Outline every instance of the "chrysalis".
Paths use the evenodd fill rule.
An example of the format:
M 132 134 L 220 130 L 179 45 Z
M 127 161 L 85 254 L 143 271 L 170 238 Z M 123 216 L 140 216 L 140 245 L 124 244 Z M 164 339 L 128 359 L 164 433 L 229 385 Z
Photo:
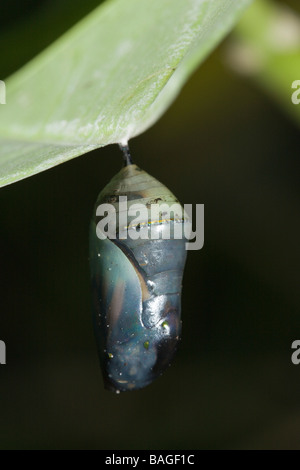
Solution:
M 184 230 L 184 223 L 187 217 L 174 195 L 161 183 L 131 162 L 128 147 L 124 147 L 125 166 L 107 185 L 98 196 L 91 225 L 90 236 L 90 261 L 93 297 L 93 323 L 105 388 L 117 392 L 143 388 L 159 376 L 170 365 L 178 344 L 181 332 L 181 285 L 186 256 Z M 104 231 L 112 226 L 110 233 Z

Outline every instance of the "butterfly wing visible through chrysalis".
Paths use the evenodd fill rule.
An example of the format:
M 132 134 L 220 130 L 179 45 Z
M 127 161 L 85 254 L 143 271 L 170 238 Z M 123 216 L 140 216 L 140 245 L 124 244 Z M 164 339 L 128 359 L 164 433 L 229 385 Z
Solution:
M 152 381 L 151 378 L 145 378 L 145 371 L 154 366 L 156 360 L 155 349 L 145 349 L 144 343 L 149 340 L 150 334 L 145 330 L 142 320 L 142 289 L 140 280 L 133 266 L 121 249 L 109 239 L 101 240 L 97 238 L 95 226 L 91 228 L 90 240 L 91 246 L 91 263 L 94 312 L 93 320 L 98 350 L 106 388 L 116 391 L 135 389 L 138 382 L 140 388 L 145 386 Z

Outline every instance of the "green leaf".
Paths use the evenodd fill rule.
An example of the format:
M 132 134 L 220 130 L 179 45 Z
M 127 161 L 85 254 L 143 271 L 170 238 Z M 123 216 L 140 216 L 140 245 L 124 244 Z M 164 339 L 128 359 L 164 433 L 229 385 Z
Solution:
M 175 98 L 191 73 L 232 27 L 250 0 L 109 0 L 96 9 L 41 54 L 6 81 L 7 92 L 6 105 L 0 105 L 0 185 L 8 184 L 39 172 L 98 147 L 113 143 L 125 142 L 146 130 L 158 120 Z

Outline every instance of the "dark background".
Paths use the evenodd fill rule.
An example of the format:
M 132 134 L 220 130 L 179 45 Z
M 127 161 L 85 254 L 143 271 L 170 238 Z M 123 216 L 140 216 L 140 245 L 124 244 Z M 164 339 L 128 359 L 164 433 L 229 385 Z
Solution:
M 0 337 L 7 345 L 7 366 L 0 366 L 0 448 L 51 449 L 179 449 L 300 448 L 300 368 L 291 363 L 291 343 L 300 337 L 299 302 L 299 130 L 254 83 L 236 75 L 224 66 L 224 44 L 195 73 L 177 100 L 158 123 L 145 133 L 130 142 L 134 160 L 144 169 L 167 185 L 183 203 L 205 203 L 205 247 L 199 251 L 190 251 L 185 272 L 182 303 L 183 331 L 182 343 L 172 366 L 161 378 L 144 390 L 116 395 L 104 391 L 92 329 L 88 255 L 88 226 L 97 194 L 121 167 L 121 155 L 116 145 L 103 148 L 0 190 Z M 98 1 L 29 1 L 12 0 L 0 2 L 0 78 L 4 79 L 97 5 Z

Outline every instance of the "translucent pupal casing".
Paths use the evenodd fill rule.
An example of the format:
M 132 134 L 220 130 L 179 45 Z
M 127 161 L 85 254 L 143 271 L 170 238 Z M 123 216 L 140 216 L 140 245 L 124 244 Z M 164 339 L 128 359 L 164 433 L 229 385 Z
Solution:
M 99 356 L 104 379 L 105 388 L 116 392 L 138 389 L 146 386 L 159 376 L 170 365 L 178 344 L 181 332 L 181 296 L 182 278 L 186 257 L 184 224 L 188 222 L 187 216 L 175 197 L 165 186 L 135 165 L 131 164 L 122 169 L 99 194 L 90 228 L 90 260 L 93 300 L 93 322 Z M 116 217 L 116 238 L 99 238 L 103 232 L 99 227 L 100 218 L 96 215 L 98 206 L 109 203 L 114 209 Z M 134 223 L 137 214 L 132 215 L 133 204 L 142 204 L 148 209 L 148 216 L 138 223 Z M 154 204 L 162 210 L 158 219 L 150 216 Z M 120 204 L 121 196 L 127 196 L 127 208 Z M 129 231 L 139 233 L 139 238 L 133 239 L 129 236 Z M 170 213 L 166 209 L 172 207 L 176 209 Z M 167 231 L 168 239 L 164 239 L 163 234 Z

